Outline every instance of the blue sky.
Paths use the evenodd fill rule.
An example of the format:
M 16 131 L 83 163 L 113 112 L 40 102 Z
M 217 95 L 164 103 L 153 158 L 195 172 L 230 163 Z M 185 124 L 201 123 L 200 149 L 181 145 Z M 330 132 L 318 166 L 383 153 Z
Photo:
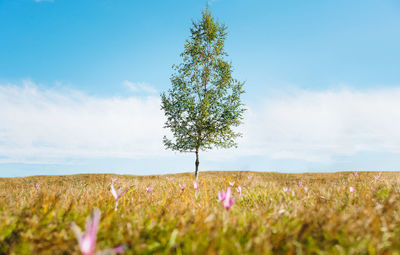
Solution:
M 42 174 L 65 174 L 87 172 L 107 172 L 145 174 L 192 171 L 193 156 L 164 152 L 161 143 L 163 120 L 158 108 L 158 93 L 168 89 L 173 64 L 178 64 L 192 21 L 199 18 L 206 1 L 184 0 L 179 1 L 61 0 L 46 1 L 22 0 L 0 0 L 0 118 L 0 176 L 20 176 Z M 244 100 L 249 109 L 243 129 L 244 136 L 237 150 L 206 152 L 199 167 L 203 170 L 328 171 L 360 169 L 371 170 L 398 170 L 400 146 L 397 97 L 400 89 L 400 33 L 400 1 L 283 1 L 218 0 L 209 2 L 213 15 L 228 26 L 229 35 L 225 46 L 233 65 L 235 77 L 246 82 Z

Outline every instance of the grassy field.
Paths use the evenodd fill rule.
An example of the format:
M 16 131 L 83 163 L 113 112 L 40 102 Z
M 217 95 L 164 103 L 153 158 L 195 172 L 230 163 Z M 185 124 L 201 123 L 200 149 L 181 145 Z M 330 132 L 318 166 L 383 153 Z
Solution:
M 87 175 L 9 178 L 0 179 L 0 254 L 80 254 L 78 243 L 70 224 L 74 221 L 80 228 L 84 228 L 86 218 L 92 215 L 95 207 L 102 213 L 97 238 L 97 251 L 122 245 L 126 247 L 124 254 L 351 254 L 399 254 L 400 248 L 400 173 L 383 173 L 379 178 L 377 173 L 360 172 L 356 176 L 350 172 L 335 173 L 291 174 L 235 172 L 200 172 L 198 191 L 193 189 L 193 174 L 139 177 L 108 175 Z M 233 189 L 234 203 L 229 212 L 218 200 L 217 192 L 228 187 L 230 182 L 235 182 Z M 113 177 L 115 187 L 134 187 L 121 198 L 117 210 L 110 189 Z M 238 184 L 243 188 L 241 196 L 235 191 Z M 178 184 L 183 184 L 187 187 L 182 191 Z M 151 194 L 145 190 L 149 187 L 153 188 Z

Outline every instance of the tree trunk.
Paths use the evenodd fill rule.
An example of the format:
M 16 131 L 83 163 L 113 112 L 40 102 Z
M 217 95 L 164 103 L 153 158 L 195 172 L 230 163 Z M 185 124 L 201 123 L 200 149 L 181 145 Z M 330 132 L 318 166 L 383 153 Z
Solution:
M 196 153 L 195 169 L 195 176 L 196 182 L 198 178 L 198 174 L 199 160 L 199 154 L 197 149 L 195 153 Z

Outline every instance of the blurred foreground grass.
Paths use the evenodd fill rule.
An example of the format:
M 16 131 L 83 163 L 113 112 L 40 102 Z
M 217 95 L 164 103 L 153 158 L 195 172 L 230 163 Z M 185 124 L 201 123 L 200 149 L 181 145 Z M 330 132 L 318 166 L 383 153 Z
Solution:
M 70 226 L 72 220 L 83 228 L 87 216 L 91 215 L 94 208 L 99 208 L 102 213 L 98 239 L 98 250 L 126 244 L 126 254 L 355 254 L 400 254 L 400 173 L 383 173 L 379 180 L 374 179 L 377 173 L 360 172 L 356 177 L 350 172 L 336 173 L 291 174 L 236 172 L 202 172 L 199 178 L 200 187 L 196 192 L 193 188 L 193 175 L 186 174 L 138 177 L 134 176 L 98 175 L 50 176 L 0 179 L 0 254 L 79 254 L 79 247 Z M 217 200 L 217 191 L 228 188 L 229 182 L 234 182 L 234 206 L 227 212 Z M 115 188 L 133 186 L 137 188 L 120 199 L 118 210 L 114 212 L 114 199 L 109 189 L 113 178 L 117 178 Z M 239 184 L 244 188 L 240 198 L 235 189 Z M 147 193 L 145 187 L 153 187 L 153 193 Z M 177 184 L 185 184 L 186 188 L 183 192 Z M 288 187 L 290 191 L 284 192 L 283 187 Z M 355 191 L 351 193 L 349 187 L 354 187 Z M 300 180 L 303 186 L 297 186 Z

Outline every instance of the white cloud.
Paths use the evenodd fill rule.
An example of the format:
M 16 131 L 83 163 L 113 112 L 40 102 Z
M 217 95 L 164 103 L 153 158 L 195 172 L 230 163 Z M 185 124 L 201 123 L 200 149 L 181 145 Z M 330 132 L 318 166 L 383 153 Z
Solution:
M 164 150 L 162 143 L 162 137 L 167 131 L 163 129 L 164 118 L 160 108 L 160 100 L 158 96 L 119 98 L 100 98 L 65 89 L 43 89 L 30 82 L 24 82 L 23 86 L 11 85 L 0 85 L 0 162 L 62 163 L 66 160 L 72 158 L 132 158 L 149 157 L 155 159 L 162 156 L 174 155 Z M 245 135 L 239 142 L 239 148 L 226 151 L 214 151 L 205 154 L 205 158 L 223 160 L 230 157 L 263 156 L 275 159 L 298 159 L 310 162 L 323 162 L 332 160 L 338 156 L 350 156 L 359 152 L 400 153 L 400 88 L 363 91 L 356 91 L 345 89 L 334 91 L 293 91 L 275 96 L 269 96 L 257 106 L 252 105 L 247 112 L 245 123 L 240 129 Z
M 32 161 L 49 162 L 57 162 L 66 158 L 121 157 L 137 157 L 149 155 L 159 155 L 164 153 L 161 142 L 163 134 L 163 118 L 160 109 L 160 99 L 156 97 L 100 98 L 90 96 L 74 91 L 65 90 L 61 91 L 41 89 L 31 82 L 24 82 L 24 86 L 6 85 L 0 87 L 0 155 L 8 158 L 1 161 L 20 162 Z
M 355 91 L 348 89 L 342 89 L 335 91 L 294 91 L 283 95 L 279 95 L 275 98 L 268 98 L 256 108 L 249 109 L 246 123 L 244 127 L 245 136 L 241 143 L 240 154 L 255 154 L 264 155 L 274 158 L 300 159 L 310 161 L 319 162 L 328 161 L 337 156 L 348 156 L 360 152 L 379 152 L 400 153 L 400 88 L 391 88 L 362 91 Z
M 142 82 L 133 82 L 126 80 L 124 80 L 122 84 L 127 88 L 133 92 L 143 92 L 151 94 L 155 94 L 159 92 L 157 90 L 146 83 Z

